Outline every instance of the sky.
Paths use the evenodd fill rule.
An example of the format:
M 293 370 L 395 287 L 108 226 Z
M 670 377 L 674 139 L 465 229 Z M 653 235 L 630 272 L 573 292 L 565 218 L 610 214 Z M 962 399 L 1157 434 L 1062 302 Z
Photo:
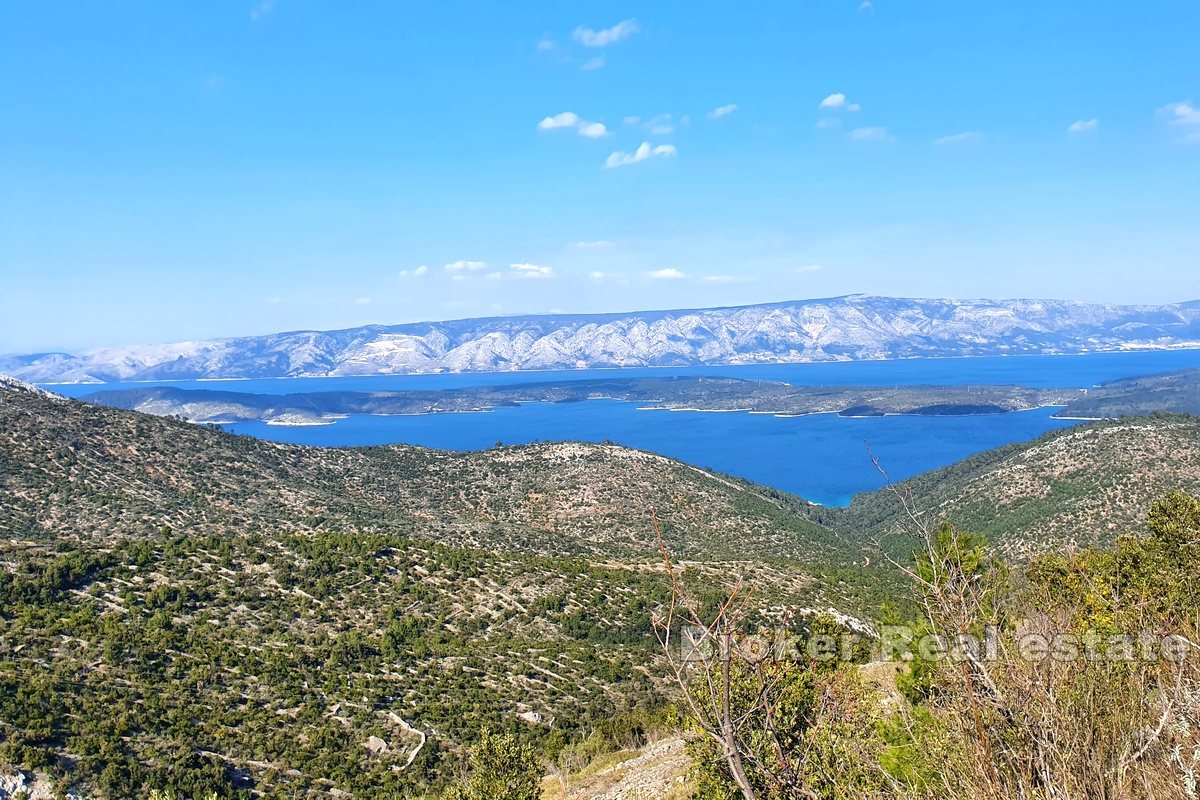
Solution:
M 0 354 L 465 317 L 717 306 L 865 293 L 917 297 L 1050 297 L 1105 302 L 1173 302 L 1200 298 L 1200 6 L 1195 0 L 950 2 L 946 0 L 761 0 L 757 2 L 325 2 L 297 0 L 30 3 L 0 0 Z

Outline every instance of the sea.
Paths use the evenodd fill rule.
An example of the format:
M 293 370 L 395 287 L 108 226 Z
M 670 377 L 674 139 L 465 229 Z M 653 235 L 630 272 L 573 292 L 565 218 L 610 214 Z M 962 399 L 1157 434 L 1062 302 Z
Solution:
M 754 413 L 648 410 L 634 403 L 608 399 L 571 403 L 532 403 L 485 412 L 391 416 L 357 415 L 319 426 L 280 426 L 254 422 L 223 426 L 232 432 L 275 441 L 335 447 L 405 443 L 450 450 L 468 450 L 541 441 L 606 441 L 660 453 L 709 469 L 766 484 L 826 505 L 843 506 L 857 493 L 880 489 L 885 480 L 872 462 L 873 453 L 892 480 L 900 480 L 1005 444 L 1032 439 L 1050 430 L 1080 422 L 1053 418 L 1056 408 L 1041 408 L 1004 414 L 954 417 L 901 415 L 851 419 L 827 413 L 790 417 Z M 704 375 L 780 381 L 803 386 L 1016 385 L 1035 387 L 1090 387 L 1108 380 L 1200 367 L 1200 349 L 1071 355 L 917 359 L 800 364 L 381 376 L 46 385 L 51 390 L 77 398 L 96 391 L 157 385 L 277 394 L 319 391 L 424 390 L 615 377 Z

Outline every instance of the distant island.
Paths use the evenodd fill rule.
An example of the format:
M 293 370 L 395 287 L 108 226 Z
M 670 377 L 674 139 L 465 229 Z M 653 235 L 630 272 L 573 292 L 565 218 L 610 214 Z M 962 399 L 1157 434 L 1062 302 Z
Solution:
M 793 386 L 786 383 L 721 377 L 620 378 L 413 391 L 340 391 L 282 394 L 262 394 L 161 386 L 98 392 L 83 397 L 86 402 L 202 423 L 224 424 L 251 421 L 280 425 L 327 425 L 349 415 L 401 415 L 479 412 L 537 402 L 566 403 L 605 399 L 638 403 L 648 410 L 743 412 L 788 416 L 830 412 L 851 418 L 891 415 L 954 416 L 1003 413 L 1058 405 L 1058 418 L 1100 419 L 1160 412 L 1200 414 L 1200 370 L 1186 370 L 1105 383 L 1095 388 L 1033 388 L 1017 386 L 975 386 L 821 387 Z
M 976 300 L 912 299 L 852 295 L 837 298 L 718 308 L 599 314 L 518 316 L 367 326 L 334 331 L 304 331 L 170 344 L 98 348 L 77 355 L 62 353 L 0 356 L 0 372 L 34 383 L 386 375 L 451 372 L 482 372 L 818 362 L 916 358 L 1077 353 L 1200 347 L 1200 301 L 1161 305 L 1105 305 L 1057 300 Z

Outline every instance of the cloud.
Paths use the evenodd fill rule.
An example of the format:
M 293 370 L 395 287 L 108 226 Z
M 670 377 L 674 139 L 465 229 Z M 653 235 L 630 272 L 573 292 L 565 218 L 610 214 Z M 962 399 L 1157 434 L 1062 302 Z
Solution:
M 582 241 L 576 242 L 573 246 L 577 249 L 599 250 L 600 249 L 610 249 L 616 246 L 614 242 L 606 240 L 596 240 L 594 241 Z
M 671 157 L 677 155 L 677 147 L 667 144 L 652 146 L 647 142 L 643 142 L 634 153 L 619 151 L 611 153 L 606 160 L 604 166 L 608 169 L 633 164 L 653 158 L 664 157 Z
M 445 265 L 444 270 L 449 273 L 458 273 L 479 271 L 485 269 L 487 266 L 486 262 L 481 261 L 459 260 Z
M 412 270 L 401 270 L 398 274 L 399 277 L 406 278 L 411 276 L 416 277 L 424 276 L 428 273 L 429 269 L 427 265 L 421 265 Z
M 559 129 L 570 128 L 576 129 L 579 135 L 589 138 L 599 138 L 608 134 L 608 130 L 604 124 L 597 122 L 591 122 L 583 119 L 573 112 L 568 111 L 546 117 L 538 123 L 537 128 L 541 131 L 550 131 Z
M 359 305 L 370 305 L 374 300 L 370 297 L 364 297 L 366 296 L 357 298 L 354 302 Z
M 890 141 L 892 138 L 886 127 L 862 127 L 851 130 L 849 134 L 851 140 L 869 142 L 879 142 Z
M 719 275 L 714 275 L 710 276 L 706 276 L 701 279 L 703 282 L 715 284 L 747 283 L 756 281 L 757 277 L 749 276 Z
M 858 12 L 873 12 L 875 8 L 871 0 L 862 0 L 858 7 Z
M 822 266 L 818 264 L 809 264 L 795 267 L 790 271 L 797 274 L 809 274 L 817 272 L 821 270 Z
M 951 135 L 940 137 L 934 140 L 934 144 L 938 146 L 945 146 L 966 143 L 979 140 L 984 136 L 980 131 L 967 131 Z
M 710 119 L 718 119 L 731 114 L 737 110 L 738 106 L 735 104 L 727 104 L 712 110 L 708 115 Z
M 646 128 L 652 135 L 667 135 L 674 132 L 675 128 L 671 113 L 664 113 L 656 116 L 645 123 Z
M 822 109 L 839 109 L 844 107 L 846 103 L 846 94 L 838 92 L 829 95 L 820 102 L 818 107 Z
M 599 69 L 605 66 L 605 59 L 602 55 L 586 60 L 581 66 L 581 70 L 590 71 Z
M 216 91 L 224 87 L 226 80 L 221 74 L 212 73 L 203 77 L 200 82 L 200 88 L 204 91 L 209 92 Z
M 651 271 L 645 273 L 646 277 L 656 280 L 674 280 L 683 279 L 687 277 L 685 273 L 675 268 L 664 268 Z
M 275 8 L 275 0 L 262 0 L 249 11 L 251 20 L 256 22 L 272 12 Z
M 1189 143 L 1200 143 L 1200 110 L 1189 100 L 1169 104 L 1160 108 L 1157 112 L 1167 119 L 1169 125 L 1180 126 L 1184 134 L 1183 141 Z
M 554 277 L 554 271 L 552 267 L 538 265 L 530 263 L 515 263 L 510 265 L 511 273 L 512 277 L 524 279 L 546 279 Z
M 641 118 L 638 116 L 625 116 L 622 121 L 627 125 L 639 125 L 641 122 Z
M 819 128 L 836 128 L 842 126 L 842 121 L 838 118 L 832 117 L 820 118 L 815 125 Z
M 282 297 L 276 296 L 265 298 L 265 302 L 270 305 L 278 305 L 284 302 Z
M 607 276 L 605 272 L 599 271 L 593 271 L 589 273 L 589 278 L 593 280 L 604 280 Z
M 548 37 L 543 37 L 538 42 L 535 49 L 539 52 L 548 52 L 555 49 L 556 45 L 553 39 Z
M 539 130 L 552 130 L 562 128 L 572 128 L 578 126 L 581 121 L 577 114 L 570 112 L 563 112 L 552 116 L 545 117 L 537 126 Z
M 1091 119 L 1087 120 L 1079 120 L 1071 124 L 1066 131 L 1071 134 L 1078 134 L 1090 132 L 1096 130 L 1101 122 L 1097 119 Z
M 597 122 L 582 123 L 578 129 L 579 134 L 587 138 L 600 138 L 606 136 L 609 132 L 604 124 Z
M 587 47 L 605 47 L 627 38 L 640 30 L 636 18 L 631 18 L 622 21 L 609 28 L 596 30 L 581 26 L 576 28 L 571 37 Z

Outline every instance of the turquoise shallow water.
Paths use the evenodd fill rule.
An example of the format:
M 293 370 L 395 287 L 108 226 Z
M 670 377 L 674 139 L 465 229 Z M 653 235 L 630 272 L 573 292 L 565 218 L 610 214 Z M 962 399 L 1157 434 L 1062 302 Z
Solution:
M 273 440 L 327 446 L 408 443 L 457 450 L 487 448 L 499 441 L 510 444 L 546 440 L 610 441 L 657 452 L 790 491 L 824 504 L 845 505 L 854 493 L 879 488 L 882 480 L 869 459 L 868 445 L 896 480 L 955 462 L 985 449 L 1028 439 L 1073 422 L 1052 419 L 1053 409 L 970 417 L 895 416 L 854 420 L 825 414 L 788 418 L 744 413 L 641 411 L 635 404 L 605 400 L 564 404 L 536 403 L 484 413 L 404 416 L 354 416 L 326 426 L 289 427 L 244 423 L 228 426 L 233 431 Z M 626 370 L 621 375 L 715 375 L 778 380 L 807 385 L 1019 384 L 1030 386 L 1090 386 L 1105 380 L 1200 366 L 1200 351 L 1164 352 L 817 364 Z M 340 390 L 425 389 L 612 376 L 613 371 L 554 372 L 233 381 L 172 382 L 174 386 L 269 393 Z M 78 397 L 101 389 L 125 388 L 147 384 L 108 384 L 100 386 L 55 386 L 51 389 Z

